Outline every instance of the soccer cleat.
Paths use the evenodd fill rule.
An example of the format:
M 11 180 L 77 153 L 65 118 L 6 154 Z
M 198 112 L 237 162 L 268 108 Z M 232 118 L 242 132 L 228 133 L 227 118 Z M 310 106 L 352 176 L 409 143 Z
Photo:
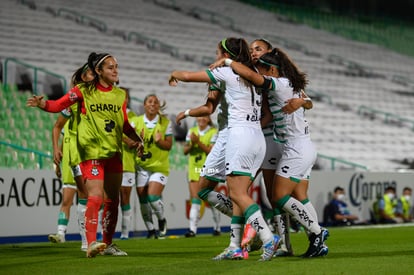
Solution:
M 193 231 L 189 230 L 190 231 L 186 232 L 185 237 L 187 238 L 196 237 L 196 235 Z
M 150 230 L 149 232 L 148 230 L 147 239 L 158 239 L 158 238 L 157 234 L 155 230 Z
M 63 235 L 55 234 L 51 234 L 49 235 L 48 236 L 48 240 L 53 243 L 64 243 L 65 241 L 65 236 Z
M 95 242 L 97 241 L 90 243 L 87 250 L 86 255 L 88 258 L 92 258 L 96 256 L 98 254 L 102 252 L 106 249 L 107 245 L 105 243 Z
M 221 234 L 221 232 L 217 230 L 214 230 L 212 234 L 214 236 L 220 236 Z
M 252 244 L 253 241 L 257 233 L 253 227 L 252 228 L 251 224 L 246 224 L 244 228 L 243 237 L 242 236 L 241 247 L 244 248 L 245 248 Z
M 325 228 L 321 227 L 322 232 L 323 242 L 325 242 L 328 238 L 330 235 L 330 234 L 327 228 Z
M 243 248 L 242 251 L 242 253 L 243 259 L 247 260 L 249 257 L 249 252 L 247 248 Z
M 129 238 L 129 236 L 127 235 L 121 235 L 120 238 L 122 240 L 128 240 Z
M 325 247 L 323 243 L 323 231 L 322 231 L 317 235 L 313 233 L 309 236 L 309 242 L 310 240 L 309 246 L 306 252 L 301 256 L 305 258 L 310 258 L 319 256 L 319 254 L 323 254 L 324 248 Z M 326 251 L 326 253 L 325 256 L 327 253 Z
M 81 247 L 81 251 L 86 252 L 88 248 L 88 245 L 83 243 L 82 243 Z
M 234 249 L 226 248 L 223 252 L 212 258 L 212 260 L 216 261 L 225 260 L 241 260 L 245 258 L 245 256 L 241 248 Z
M 323 245 L 321 249 L 319 251 L 317 255 L 319 257 L 326 256 L 328 254 L 329 250 L 327 246 L 325 245 Z
M 276 252 L 273 257 L 286 257 L 293 256 L 293 251 L 290 251 L 286 249 L 282 248 L 278 249 L 277 248 Z
M 293 256 L 293 250 L 290 244 L 288 248 L 282 241 L 282 239 L 277 250 L 273 257 L 286 257 Z
M 165 237 L 167 233 L 167 222 L 165 218 L 163 220 L 159 220 L 158 222 L 159 228 L 159 237 Z
M 252 252 L 255 251 L 260 250 L 263 245 L 263 244 L 258 235 L 256 235 L 253 239 L 251 243 L 252 244 L 247 245 L 247 247 L 246 247 L 248 252 Z
M 105 255 L 122 256 L 127 256 L 128 254 L 124 251 L 123 251 L 116 246 L 116 245 L 112 243 L 113 244 L 109 245 L 106 249 L 102 250 L 104 251 L 100 254 Z
M 278 247 L 280 241 L 280 237 L 275 235 L 273 238 L 273 240 L 263 245 L 262 250 L 263 248 L 263 252 L 259 261 L 268 261 L 272 259 L 274 254 L 275 254 Z

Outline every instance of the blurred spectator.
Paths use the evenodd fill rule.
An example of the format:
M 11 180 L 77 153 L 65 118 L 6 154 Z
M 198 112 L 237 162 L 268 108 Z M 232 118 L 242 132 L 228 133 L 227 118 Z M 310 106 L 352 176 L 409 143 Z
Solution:
M 358 216 L 351 214 L 348 208 L 346 203 L 344 202 L 345 198 L 345 190 L 341 187 L 335 187 L 334 192 L 332 200 L 325 206 L 324 211 L 324 222 L 325 226 L 344 226 L 351 225 L 355 224 L 355 221 L 359 219 Z
M 217 139 L 217 128 L 215 128 L 209 116 L 196 117 L 197 125 L 189 129 L 189 130 L 186 136 L 186 143 L 183 149 L 185 155 L 188 155 L 188 171 L 189 187 L 191 206 L 189 213 L 189 229 L 185 236 L 186 237 L 196 237 L 198 224 L 201 217 L 201 210 L 202 201 L 198 195 L 200 191 L 199 179 L 206 159 L 213 147 Z M 214 235 L 216 236 L 220 235 L 220 212 L 213 207 L 211 207 L 213 214 L 213 219 L 215 224 L 214 229 Z
M 379 223 L 387 224 L 396 223 L 401 223 L 402 219 L 401 218 L 396 216 L 396 205 L 397 207 L 396 191 L 395 187 L 390 186 L 385 189 L 384 194 L 376 203 L 376 206 L 374 203 L 374 212 L 376 216 Z
M 396 216 L 401 218 L 404 222 L 410 222 L 413 220 L 413 216 L 411 210 L 412 210 L 411 206 L 412 206 L 411 200 L 412 190 L 410 187 L 406 187 L 403 189 L 402 196 L 398 199 L 397 203 L 396 212 Z

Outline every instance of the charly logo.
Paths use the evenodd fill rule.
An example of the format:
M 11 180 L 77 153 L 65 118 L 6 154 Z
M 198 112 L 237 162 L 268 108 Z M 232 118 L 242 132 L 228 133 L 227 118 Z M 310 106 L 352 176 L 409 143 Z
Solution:
M 281 168 L 281 169 L 283 173 L 287 173 L 290 167 L 286 165 Z
M 197 163 L 201 160 L 202 160 L 202 155 L 200 154 L 198 155 L 196 155 L 195 160 L 196 164 Z
M 140 158 L 142 161 L 146 161 L 148 159 L 152 158 L 152 154 L 149 150 L 148 152 L 143 154 Z
M 272 165 L 275 165 L 277 162 L 276 158 L 272 157 L 271 159 L 268 159 L 268 163 Z
M 349 184 L 349 188 L 348 192 L 350 201 L 353 206 L 358 207 L 362 204 L 362 202 L 375 200 L 377 197 L 382 196 L 384 190 L 389 186 L 393 186 L 391 187 L 397 188 L 397 182 L 394 180 L 373 180 L 365 179 L 364 173 L 354 173 L 350 179 Z
M 112 120 L 105 120 L 105 131 L 108 132 L 112 132 L 112 131 L 115 127 L 115 122 Z

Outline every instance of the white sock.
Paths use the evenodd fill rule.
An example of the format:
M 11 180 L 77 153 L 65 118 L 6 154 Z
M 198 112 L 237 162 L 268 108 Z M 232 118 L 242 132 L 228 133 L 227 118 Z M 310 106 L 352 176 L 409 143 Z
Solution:
M 233 205 L 231 199 L 219 192 L 213 191 L 212 191 L 208 194 L 207 199 L 209 205 L 215 208 L 221 212 L 229 217 L 232 217 L 233 213 Z
M 149 202 L 154 213 L 158 219 L 159 220 L 163 220 L 165 218 L 164 215 L 164 205 L 161 199 L 157 199 L 157 200 Z
M 189 229 L 195 233 L 197 233 L 198 221 L 199 223 L 200 215 L 200 210 L 201 206 L 199 203 L 195 203 L 193 199 L 192 201 L 189 216 Z
M 234 216 L 231 221 L 230 230 L 230 241 L 229 248 L 234 250 L 235 249 L 239 249 L 241 246 L 241 242 L 243 234 L 244 222 L 244 217 Z
M 77 208 L 77 216 L 79 229 L 82 245 L 86 245 L 87 246 L 86 234 L 85 225 L 85 217 L 86 205 L 79 202 L 78 201 Z
M 213 207 L 210 209 L 212 210 L 212 214 L 214 223 L 214 230 L 220 232 L 221 232 L 220 222 L 221 218 L 220 212 L 215 208 Z
M 57 228 L 57 234 L 62 237 L 65 238 L 66 231 L 67 229 L 67 225 L 65 225 L 59 224 Z
M 288 214 L 284 213 L 285 214 L 279 214 L 275 216 L 276 220 L 277 228 L 278 233 L 281 238 L 281 248 L 288 251 L 291 247 L 290 240 L 290 234 L 289 229 L 290 227 L 289 218 Z
M 121 233 L 121 237 L 128 237 L 129 235 L 129 229 L 131 221 L 132 215 L 132 210 L 129 205 L 129 208 L 125 210 L 122 210 L 122 220 Z
M 306 209 L 308 212 L 312 217 L 315 221 L 318 221 L 318 216 L 316 211 L 312 203 L 308 200 L 307 202 L 303 204 Z
M 260 210 L 257 210 L 247 218 L 246 223 L 248 223 L 252 225 L 252 226 L 256 231 L 260 239 L 262 240 L 263 244 L 273 241 L 273 233 L 272 233 L 263 217 Z
M 279 235 L 281 239 L 281 243 L 285 244 L 285 239 L 286 225 L 284 220 L 282 214 L 279 214 L 275 216 L 276 223 L 278 235 Z
M 151 231 L 155 229 L 153 222 L 152 213 L 152 209 L 149 203 L 140 203 L 141 214 L 146 227 L 148 231 Z
M 283 206 L 283 209 L 290 214 L 301 224 L 308 230 L 313 233 L 318 235 L 321 231 L 320 227 L 318 223 L 307 210 L 302 203 L 294 198 L 289 196 L 289 198 L 285 203 Z
M 103 229 L 102 225 L 103 213 L 103 207 L 101 207 L 98 213 L 98 227 L 97 232 L 102 234 L 103 237 Z

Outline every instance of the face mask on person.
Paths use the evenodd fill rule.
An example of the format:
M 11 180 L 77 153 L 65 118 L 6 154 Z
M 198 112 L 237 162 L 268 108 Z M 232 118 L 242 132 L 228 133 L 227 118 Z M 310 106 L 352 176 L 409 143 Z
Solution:
M 411 196 L 410 195 L 406 195 L 403 197 L 407 200 L 406 201 L 410 202 L 411 200 Z
M 393 200 L 395 198 L 395 194 L 392 193 L 388 193 L 387 195 L 390 200 Z
M 345 197 L 345 195 L 344 194 L 340 194 L 337 196 L 337 200 L 340 201 L 344 201 Z

